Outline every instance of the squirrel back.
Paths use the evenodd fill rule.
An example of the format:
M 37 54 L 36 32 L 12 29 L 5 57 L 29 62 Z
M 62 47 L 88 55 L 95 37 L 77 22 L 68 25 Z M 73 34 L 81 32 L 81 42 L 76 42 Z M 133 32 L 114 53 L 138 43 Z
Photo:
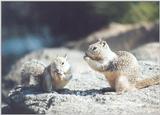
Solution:
M 41 61 L 37 60 L 33 59 L 35 60 L 31 60 L 24 63 L 21 68 L 21 84 L 24 85 L 38 85 L 40 82 L 41 75 L 42 77 L 46 66 Z

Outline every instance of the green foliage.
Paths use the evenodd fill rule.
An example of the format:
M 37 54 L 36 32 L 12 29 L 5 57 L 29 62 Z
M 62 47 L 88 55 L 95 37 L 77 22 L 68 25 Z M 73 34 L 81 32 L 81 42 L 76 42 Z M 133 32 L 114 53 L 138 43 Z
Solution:
M 159 6 L 158 2 L 95 2 L 91 4 L 94 10 L 93 9 L 93 14 L 96 15 L 98 15 L 105 19 L 107 23 L 114 21 L 124 23 L 133 23 L 143 21 L 153 21 L 157 19 L 158 19 L 159 15 Z
M 158 19 L 159 15 L 159 8 L 158 3 L 152 2 L 153 3 L 149 2 L 142 2 L 138 3 L 130 3 L 130 7 L 128 11 L 122 18 L 120 21 L 124 23 L 130 23 L 144 21 L 156 21 L 154 20 Z

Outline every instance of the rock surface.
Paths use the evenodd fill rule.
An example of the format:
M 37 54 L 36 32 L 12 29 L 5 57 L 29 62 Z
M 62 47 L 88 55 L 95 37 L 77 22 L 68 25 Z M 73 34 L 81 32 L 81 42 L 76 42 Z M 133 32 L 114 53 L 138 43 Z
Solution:
M 154 43 L 149 43 L 139 47 L 133 50 L 132 51 L 132 52 L 136 57 L 138 60 L 145 60 L 154 62 L 158 64 L 160 64 L 160 52 L 159 54 L 160 50 L 160 43 L 158 42 L 152 42 Z
M 32 87 L 17 87 L 10 91 L 9 96 L 7 101 L 8 105 L 2 108 L 3 113 L 42 113 L 60 115 L 72 114 L 75 115 L 79 114 L 84 115 L 91 114 L 95 115 L 114 114 L 151 114 L 158 115 L 160 112 L 160 98 L 159 100 L 160 94 L 160 85 L 151 86 L 137 91 L 124 93 L 123 95 L 117 95 L 113 90 L 109 88 L 109 84 L 105 80 L 104 76 L 90 69 L 90 68 L 83 60 L 83 52 L 78 51 L 74 50 L 70 50 L 61 48 L 62 49 L 50 49 L 42 50 L 38 52 L 34 52 L 26 56 L 19 61 L 13 68 L 8 77 L 9 78 L 15 81 L 19 84 L 20 78 L 19 69 L 22 63 L 33 58 L 38 59 L 46 63 L 48 63 L 53 59 L 57 52 L 61 55 L 65 53 L 68 53 L 70 63 L 73 67 L 73 78 L 64 89 L 56 92 L 54 91 L 50 93 L 44 93 L 39 90 Z M 160 66 L 154 63 L 146 61 L 139 61 L 143 75 L 145 75 L 140 78 L 143 79 L 148 77 L 152 77 L 160 74 Z

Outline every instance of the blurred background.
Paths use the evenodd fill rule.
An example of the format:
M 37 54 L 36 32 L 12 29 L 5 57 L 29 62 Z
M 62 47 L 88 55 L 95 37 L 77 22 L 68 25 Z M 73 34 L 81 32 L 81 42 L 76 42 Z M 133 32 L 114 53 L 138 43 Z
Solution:
M 158 21 L 159 15 L 159 6 L 158 2 L 2 2 L 2 76 L 5 76 L 10 70 L 12 65 L 19 59 L 26 54 L 32 51 L 48 47 L 62 47 L 76 48 L 79 44 L 90 36 L 93 38 L 92 33 L 100 31 L 100 34 L 106 33 L 112 37 L 114 33 L 117 34 L 116 29 L 125 30 L 127 28 L 134 28 L 138 27 L 135 24 L 143 22 L 148 23 L 154 23 Z M 159 36 L 158 33 L 158 26 L 155 27 L 157 28 L 153 28 L 152 35 L 146 33 L 145 37 L 151 36 L 148 38 L 142 39 L 141 42 L 143 43 L 148 40 L 151 41 L 158 41 Z M 125 47 L 124 50 L 129 50 L 136 47 L 137 43 L 134 47 Z M 81 44 L 77 49 L 83 50 Z M 105 35 L 100 35 L 105 38 Z M 123 46 L 128 43 L 127 41 Z M 127 25 L 131 23 L 133 25 Z M 113 40 L 115 44 L 115 40 Z M 131 46 L 132 44 L 128 45 Z
M 76 49 L 79 51 L 85 51 L 90 43 L 95 42 L 95 38 L 102 38 L 107 41 L 112 50 L 124 50 L 131 51 L 134 49 L 147 43 L 155 42 L 159 42 L 159 2 L 2 2 L 2 90 L 2 101 L 4 102 L 8 94 L 9 90 L 18 84 L 18 78 L 16 73 L 14 78 L 14 71 L 18 68 L 15 66 L 13 70 L 13 65 L 20 59 L 30 52 L 40 50 L 46 48 L 53 48 L 62 47 L 72 49 Z M 144 53 L 143 50 L 140 54 Z M 10 75 L 11 78 L 7 77 Z M 147 47 L 147 51 L 149 50 Z M 157 52 L 154 54 L 158 54 Z
M 59 47 L 65 45 L 70 41 L 74 41 L 87 38 L 85 37 L 90 34 L 103 28 L 108 26 L 111 22 L 115 22 L 123 24 L 144 22 L 153 22 L 158 20 L 159 12 L 159 6 L 158 2 L 2 2 L 2 74 L 3 76 L 8 73 L 10 69 L 12 64 L 13 64 L 20 58 L 27 53 L 31 52 L 31 51 L 46 47 Z

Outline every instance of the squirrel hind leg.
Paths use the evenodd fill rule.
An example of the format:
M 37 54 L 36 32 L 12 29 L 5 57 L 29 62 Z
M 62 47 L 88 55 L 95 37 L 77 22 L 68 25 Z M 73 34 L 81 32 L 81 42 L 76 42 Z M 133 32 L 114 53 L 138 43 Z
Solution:
M 118 77 L 117 78 L 115 82 L 115 89 L 117 93 L 117 94 L 121 94 L 125 92 L 132 91 L 136 90 L 135 86 L 129 82 L 127 76 L 122 75 Z

